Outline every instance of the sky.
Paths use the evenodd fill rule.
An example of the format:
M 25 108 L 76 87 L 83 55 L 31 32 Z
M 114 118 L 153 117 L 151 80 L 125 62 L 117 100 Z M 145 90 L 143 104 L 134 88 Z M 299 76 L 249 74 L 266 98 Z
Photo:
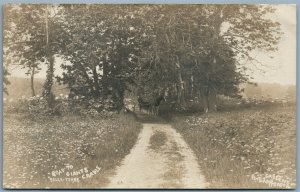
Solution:
M 271 53 L 266 53 L 258 50 L 254 52 L 255 58 L 268 67 L 259 69 L 251 66 L 251 72 L 250 74 L 253 78 L 253 82 L 277 83 L 282 84 L 289 84 L 296 85 L 296 5 L 286 4 L 281 4 L 279 5 L 274 5 L 277 9 L 275 13 L 270 15 L 270 19 L 277 21 L 281 24 L 281 28 L 284 33 L 278 45 L 278 51 Z M 25 72 L 21 69 L 15 68 L 9 72 L 11 72 L 11 76 L 18 77 L 26 77 Z M 46 74 L 46 69 L 44 68 L 34 77 L 39 78 L 45 78 Z M 55 74 L 58 75 L 62 73 L 62 71 L 57 64 Z
M 252 69 L 256 72 L 253 73 L 254 81 L 258 82 L 262 82 L 286 84 L 291 84 L 296 85 L 296 24 L 296 5 L 277 5 L 277 11 L 272 15 L 272 19 L 277 21 L 281 24 L 281 28 L 284 33 L 280 42 L 278 46 L 279 50 L 274 53 L 265 53 L 257 51 L 257 59 L 261 62 L 268 66 L 267 70 L 263 73 L 256 69 Z M 272 59 L 269 57 L 271 56 L 275 57 Z

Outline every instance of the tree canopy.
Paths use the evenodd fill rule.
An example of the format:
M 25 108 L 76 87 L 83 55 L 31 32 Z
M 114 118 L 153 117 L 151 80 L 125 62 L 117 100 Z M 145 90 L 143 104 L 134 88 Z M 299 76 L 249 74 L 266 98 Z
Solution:
M 14 54 L 7 58 L 17 58 L 19 64 L 29 69 L 31 74 L 34 74 L 33 68 L 38 70 L 38 66 L 47 63 L 48 65 L 47 79 L 45 83 L 45 91 L 51 92 L 55 55 L 60 57 L 69 62 L 62 63 L 63 75 L 57 78 L 58 82 L 68 85 L 72 95 L 84 95 L 87 99 L 112 100 L 114 104 L 114 108 L 120 110 L 124 105 L 125 91 L 133 91 L 137 96 L 166 94 L 179 104 L 184 105 L 187 100 L 200 98 L 206 111 L 215 109 L 215 101 L 216 95 L 238 96 L 240 91 L 239 84 L 251 80 L 247 73 L 249 65 L 261 65 L 252 55 L 253 50 L 275 51 L 282 34 L 279 23 L 268 19 L 267 15 L 276 11 L 272 6 L 260 5 L 163 5 L 79 5 L 32 5 L 6 6 L 5 37 L 5 50 L 12 49 Z M 14 61 L 6 60 L 8 64 Z M 6 51 L 5 56 L 11 55 Z

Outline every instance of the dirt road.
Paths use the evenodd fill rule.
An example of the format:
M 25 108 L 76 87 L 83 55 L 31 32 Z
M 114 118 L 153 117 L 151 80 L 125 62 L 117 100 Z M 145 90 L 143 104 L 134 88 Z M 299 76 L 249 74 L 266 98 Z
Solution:
M 168 124 L 162 124 L 144 123 L 143 128 L 136 144 L 131 151 L 125 158 L 117 169 L 115 175 L 110 178 L 110 183 L 106 188 L 199 188 L 206 188 L 207 184 L 200 170 L 194 154 L 183 139 L 179 133 Z

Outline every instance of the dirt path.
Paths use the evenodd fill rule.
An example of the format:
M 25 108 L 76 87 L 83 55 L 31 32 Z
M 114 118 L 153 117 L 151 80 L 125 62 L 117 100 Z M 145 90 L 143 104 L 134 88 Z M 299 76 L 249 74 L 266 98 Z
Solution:
M 131 151 L 129 155 L 128 154 L 116 170 L 116 174 L 110 178 L 110 183 L 106 188 L 199 188 L 206 188 L 207 184 L 204 178 L 201 174 L 196 158 L 192 151 L 188 146 L 179 133 L 168 124 L 162 124 L 144 123 L 138 141 Z

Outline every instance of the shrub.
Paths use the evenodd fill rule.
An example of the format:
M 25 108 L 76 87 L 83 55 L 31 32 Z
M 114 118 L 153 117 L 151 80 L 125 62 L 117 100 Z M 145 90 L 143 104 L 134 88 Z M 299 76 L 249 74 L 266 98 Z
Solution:
M 98 99 L 75 96 L 76 97 L 70 98 L 63 95 L 57 97 L 53 97 L 53 102 L 52 100 L 53 107 L 49 108 L 47 104 L 47 100 L 43 97 L 38 95 L 36 96 L 27 98 L 23 97 L 15 101 L 11 101 L 7 102 L 5 98 L 4 105 L 4 112 L 11 113 L 27 113 L 34 116 L 37 115 L 68 115 L 66 114 L 75 115 L 92 116 L 96 116 L 100 113 L 104 113 L 113 109 L 111 100 L 107 99 L 105 101 Z

